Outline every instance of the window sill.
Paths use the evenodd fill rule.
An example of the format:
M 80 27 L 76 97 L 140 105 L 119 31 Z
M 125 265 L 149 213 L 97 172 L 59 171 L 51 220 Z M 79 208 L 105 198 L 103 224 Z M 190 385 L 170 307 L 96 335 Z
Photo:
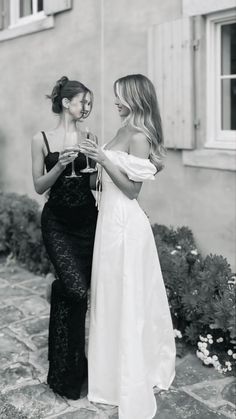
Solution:
M 44 16 L 43 18 L 27 23 L 0 31 L 0 42 L 6 41 L 7 40 L 12 39 L 29 34 L 41 31 L 55 27 L 54 26 L 54 20 L 53 16 Z
M 188 151 L 184 150 L 182 153 L 183 164 L 187 166 L 198 167 L 213 169 L 223 170 L 236 171 L 236 151 L 227 150 L 207 149 L 199 149 L 193 150 Z
M 235 8 L 235 0 L 210 0 L 206 1 L 200 0 L 182 0 L 183 15 L 191 16 L 202 15 L 210 13 L 224 10 L 228 9 Z

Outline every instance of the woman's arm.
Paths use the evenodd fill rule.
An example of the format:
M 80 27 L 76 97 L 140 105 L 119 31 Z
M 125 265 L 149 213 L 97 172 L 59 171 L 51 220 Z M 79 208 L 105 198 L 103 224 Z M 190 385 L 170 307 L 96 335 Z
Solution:
M 32 142 L 31 148 L 32 156 L 32 172 L 35 191 L 39 194 L 42 194 L 50 188 L 55 182 L 59 176 L 64 170 L 67 164 L 71 162 L 76 157 L 77 153 L 64 153 L 60 156 L 58 161 L 56 164 L 48 173 L 44 174 L 44 161 L 43 142 L 42 137 L 40 132 L 33 137 Z
M 124 173 L 105 156 L 105 157 L 101 164 L 107 172 L 116 186 L 130 199 L 135 199 L 137 198 L 140 191 L 141 190 L 142 182 L 137 182 L 129 179 L 125 173 Z
M 133 199 L 137 198 L 142 186 L 142 182 L 138 182 L 130 180 L 126 174 L 124 173 L 114 164 L 112 162 L 100 148 L 93 144 L 93 148 L 83 145 L 84 151 L 89 157 L 100 163 L 107 172 L 115 184 L 128 198 Z M 142 158 L 147 158 L 149 154 L 149 144 L 145 136 L 141 133 L 137 133 L 131 138 L 130 145 L 130 154 Z M 89 144 L 89 142 L 86 143 Z

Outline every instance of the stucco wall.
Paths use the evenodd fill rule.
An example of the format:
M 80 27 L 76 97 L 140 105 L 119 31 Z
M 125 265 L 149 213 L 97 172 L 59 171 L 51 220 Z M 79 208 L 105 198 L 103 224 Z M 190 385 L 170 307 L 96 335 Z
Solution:
M 198 247 L 204 255 L 211 253 L 221 254 L 227 258 L 235 272 L 236 238 L 236 223 L 235 219 L 236 187 L 235 177 L 234 173 L 228 171 L 203 169 L 183 166 L 181 152 L 169 151 L 167 156 L 165 169 L 159 174 L 154 182 L 149 182 L 145 186 L 141 194 L 140 199 L 142 206 L 150 217 L 150 221 L 173 226 L 180 226 L 184 225 L 190 227 L 194 234 Z
M 60 75 L 67 75 L 71 78 L 79 79 L 94 90 L 95 98 L 94 110 L 88 122 L 89 126 L 100 135 L 101 143 L 108 141 L 113 137 L 119 125 L 119 118 L 114 105 L 113 90 L 113 81 L 126 74 L 139 72 L 148 75 L 147 33 L 150 25 L 178 18 L 182 15 L 182 0 L 122 0 L 118 2 L 114 0 L 78 0 L 73 2 L 73 10 L 55 15 L 55 28 L 45 31 L 0 43 L 1 62 L 0 67 L 1 73 L 0 86 L 1 90 L 0 113 L 0 164 L 1 186 L 7 191 L 15 191 L 28 194 L 38 199 L 33 190 L 31 175 L 30 143 L 32 135 L 39 130 L 51 128 L 55 125 L 55 117 L 50 111 L 50 102 L 44 98 Z M 236 270 L 235 253 L 235 203 L 235 173 L 228 171 L 187 167 L 182 164 L 182 152 L 169 150 L 165 169 L 154 181 L 144 185 L 141 192 L 140 201 L 151 221 L 176 226 L 186 225 L 191 227 L 200 249 L 204 254 L 214 252 L 225 255 Z M 197 102 L 202 119 L 202 126 L 198 132 L 197 141 L 198 146 L 204 142 L 205 110 L 204 84 L 205 76 L 203 69 L 198 74 L 202 73 L 199 83 Z M 102 3 L 103 5 L 103 34 L 101 30 Z M 105 44 L 101 48 L 102 38 Z
M 45 98 L 46 94 L 50 93 L 55 81 L 63 75 L 67 75 L 70 79 L 77 79 L 88 85 L 94 92 L 96 103 L 88 124 L 94 130 L 100 123 L 99 107 L 100 97 L 100 75 L 99 71 L 100 53 L 100 19 L 99 2 L 92 0 L 81 1 L 77 0 L 74 4 L 73 10 L 59 14 L 55 16 L 55 28 L 21 37 L 0 43 L 0 49 L 1 61 L 0 65 L 1 75 L 0 84 L 2 100 L 0 102 L 0 154 L 1 170 L 2 174 L 1 183 L 5 190 L 28 194 L 39 200 L 43 200 L 33 191 L 31 171 L 30 143 L 33 134 L 40 130 L 53 128 L 57 122 L 57 116 L 51 113 L 50 101 Z
M 119 124 L 119 119 L 114 105 L 113 88 L 113 84 L 116 79 L 127 74 L 140 73 L 148 75 L 148 53 L 147 49 L 148 41 L 148 30 L 152 24 L 181 17 L 182 8 L 182 4 L 181 0 L 168 0 L 164 2 L 161 0 L 121 0 L 116 3 L 114 1 L 104 0 L 104 52 L 102 58 L 104 62 L 104 71 L 102 75 L 104 82 L 104 87 L 103 92 L 104 98 L 104 141 L 108 141 L 114 134 L 115 130 Z

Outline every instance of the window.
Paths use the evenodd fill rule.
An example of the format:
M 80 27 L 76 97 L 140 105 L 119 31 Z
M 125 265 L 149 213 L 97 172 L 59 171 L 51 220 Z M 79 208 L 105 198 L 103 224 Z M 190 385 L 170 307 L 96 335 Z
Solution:
M 0 42 L 12 39 L 48 29 L 54 28 L 54 16 L 55 14 L 70 10 L 72 7 L 72 0 L 0 0 Z
M 221 84 L 221 98 L 222 96 L 221 105 L 221 130 L 236 130 L 236 23 L 232 23 L 230 24 L 226 24 L 221 26 L 221 72 L 220 76 Z
M 235 12 L 227 12 L 210 15 L 207 19 L 207 138 L 206 147 L 232 149 L 236 149 L 236 21 Z
M 45 17 L 45 14 L 43 10 L 43 0 L 16 0 L 15 2 L 11 1 L 10 20 L 10 28 L 15 26 L 20 25 L 26 24 L 35 20 L 40 19 Z

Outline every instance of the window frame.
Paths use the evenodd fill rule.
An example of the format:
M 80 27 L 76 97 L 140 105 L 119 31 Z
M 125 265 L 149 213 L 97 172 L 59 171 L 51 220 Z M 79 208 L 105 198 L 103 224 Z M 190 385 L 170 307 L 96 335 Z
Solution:
M 24 17 L 20 17 L 20 0 L 14 1 L 10 0 L 10 20 L 9 29 L 10 29 L 23 25 L 31 23 L 38 20 L 44 19 L 46 16 L 44 10 L 40 11 L 37 11 L 37 0 L 32 0 L 33 4 L 33 13 Z
M 206 74 L 207 96 L 207 139 L 205 144 L 205 148 L 231 149 L 236 149 L 236 130 L 222 130 L 221 127 L 222 104 L 221 95 L 221 82 L 222 78 L 221 73 L 221 27 L 226 24 L 236 23 L 235 10 L 229 10 L 206 15 L 206 57 L 207 69 Z M 234 74 L 231 78 L 235 78 Z
M 25 17 L 19 18 L 19 1 L 13 0 L 8 0 L 7 4 L 9 8 L 9 23 L 8 20 L 6 25 L 5 23 L 0 31 L 0 43 L 23 36 L 53 28 L 54 28 L 54 15 L 47 15 L 44 10 Z M 35 5 L 37 3 L 33 0 Z

